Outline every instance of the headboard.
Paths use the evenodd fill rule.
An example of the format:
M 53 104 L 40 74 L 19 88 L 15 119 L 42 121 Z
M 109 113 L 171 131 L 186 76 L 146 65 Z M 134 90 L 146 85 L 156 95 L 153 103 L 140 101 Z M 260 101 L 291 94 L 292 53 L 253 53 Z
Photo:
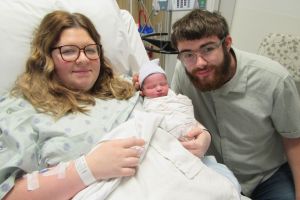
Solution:
M 114 70 L 118 73 L 130 75 L 137 72 L 140 65 L 149 60 L 147 54 L 132 17 L 126 10 L 120 10 L 115 0 L 86 0 L 82 1 L 74 0 L 40 0 L 36 1 L 30 0 L 0 0 L 0 42 L 1 46 L 0 61 L 1 72 L 0 75 L 0 93 L 9 90 L 18 75 L 24 70 L 26 60 L 29 55 L 30 47 L 30 43 L 32 39 L 32 33 L 46 14 L 54 10 L 64 10 L 72 12 L 79 12 L 84 14 L 91 19 L 99 32 L 101 36 L 101 41 L 106 55 L 115 67 Z

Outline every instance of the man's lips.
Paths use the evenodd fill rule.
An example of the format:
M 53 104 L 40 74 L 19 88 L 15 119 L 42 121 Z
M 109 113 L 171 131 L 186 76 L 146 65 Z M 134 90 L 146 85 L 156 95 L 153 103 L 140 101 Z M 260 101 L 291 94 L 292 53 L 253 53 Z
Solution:
M 194 71 L 194 73 L 192 74 L 199 76 L 208 76 L 211 72 L 211 70 L 207 69 L 203 69 L 199 70 Z

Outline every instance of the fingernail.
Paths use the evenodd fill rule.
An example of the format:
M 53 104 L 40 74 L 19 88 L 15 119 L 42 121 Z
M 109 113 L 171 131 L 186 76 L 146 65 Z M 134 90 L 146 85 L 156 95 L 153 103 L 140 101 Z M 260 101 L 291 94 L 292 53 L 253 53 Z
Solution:
M 139 156 L 144 152 L 144 147 L 137 146 L 133 146 L 135 147 L 131 147 L 137 151 Z

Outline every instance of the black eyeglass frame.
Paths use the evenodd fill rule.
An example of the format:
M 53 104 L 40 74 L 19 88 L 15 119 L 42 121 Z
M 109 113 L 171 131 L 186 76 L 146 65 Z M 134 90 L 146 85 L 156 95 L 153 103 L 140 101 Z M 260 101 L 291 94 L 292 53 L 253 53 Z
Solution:
M 82 48 L 81 48 L 76 45 L 63 45 L 51 48 L 51 51 L 53 51 L 57 49 L 58 49 L 62 59 L 67 62 L 72 62 L 76 61 L 79 57 L 80 56 L 80 52 L 83 51 L 86 57 L 90 60 L 96 60 L 100 58 L 102 50 L 102 45 L 98 44 L 89 44 L 87 45 Z M 77 59 L 67 60 L 65 59 L 62 53 L 61 49 L 66 46 L 75 47 L 79 49 L 78 54 L 76 58 Z M 86 48 L 92 45 L 96 45 L 97 46 L 98 54 L 98 58 L 91 58 L 93 59 L 89 58 L 89 57 L 86 52 Z

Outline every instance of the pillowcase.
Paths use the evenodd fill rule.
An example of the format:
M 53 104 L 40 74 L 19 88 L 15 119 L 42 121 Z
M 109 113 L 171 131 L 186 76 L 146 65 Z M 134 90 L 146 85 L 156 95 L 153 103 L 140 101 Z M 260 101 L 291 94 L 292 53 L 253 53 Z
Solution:
M 143 47 L 140 37 L 130 37 L 127 26 L 129 26 L 128 19 L 131 20 L 129 15 L 125 20 L 115 0 L 86 0 L 82 1 L 66 0 L 40 0 L 36 1 L 28 0 L 0 0 L 0 42 L 1 46 L 0 63 L 1 72 L 0 75 L 0 93 L 9 90 L 20 73 L 24 71 L 27 57 L 28 58 L 30 50 L 30 45 L 33 35 L 34 29 L 39 25 L 42 18 L 48 13 L 55 10 L 65 10 L 71 12 L 79 12 L 85 15 L 91 19 L 101 36 L 101 41 L 106 55 L 110 60 L 114 67 L 114 69 L 117 73 L 131 75 L 137 72 L 141 64 L 148 60 L 147 54 L 144 48 L 137 50 L 132 48 L 132 44 L 140 44 L 133 46 Z
M 0 93 L 10 88 L 19 74 L 25 69 L 25 63 L 30 51 L 30 43 L 32 39 L 32 34 L 35 28 L 39 23 L 44 15 L 50 11 L 54 10 L 54 4 L 49 1 L 43 0 L 39 1 L 25 0 L 0 0 L 0 42 L 1 46 L 0 61 Z

